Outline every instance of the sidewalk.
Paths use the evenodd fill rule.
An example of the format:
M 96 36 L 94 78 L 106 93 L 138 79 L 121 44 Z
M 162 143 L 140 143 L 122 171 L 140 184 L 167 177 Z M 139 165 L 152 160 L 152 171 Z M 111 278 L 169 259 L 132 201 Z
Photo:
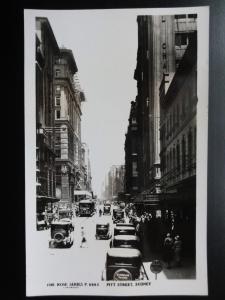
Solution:
M 196 269 L 194 263 L 194 262 L 189 259 L 183 259 L 182 264 L 183 265 L 179 267 L 175 266 L 172 262 L 172 268 L 168 269 L 165 267 L 165 263 L 164 266 L 163 271 L 167 279 L 195 279 L 196 277 Z

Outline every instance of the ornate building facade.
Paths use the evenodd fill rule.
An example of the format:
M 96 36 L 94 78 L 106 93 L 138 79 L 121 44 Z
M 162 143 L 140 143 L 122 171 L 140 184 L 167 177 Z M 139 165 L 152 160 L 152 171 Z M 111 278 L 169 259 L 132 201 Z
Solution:
M 37 214 L 37 222 L 43 220 L 43 216 L 47 210 L 51 209 L 52 203 L 59 201 L 56 197 L 56 189 L 55 148 L 54 112 L 54 57 L 59 54 L 59 47 L 47 18 L 38 17 L 36 20 L 36 60 L 35 64 L 36 72 L 36 149 L 36 176 Z
M 73 54 L 71 50 L 63 48 L 64 49 L 60 49 L 60 55 L 55 58 L 54 74 L 55 80 L 54 92 L 55 98 L 55 119 L 56 159 L 56 173 L 57 179 L 56 184 L 57 194 L 60 199 L 60 203 L 70 207 L 74 198 L 74 189 L 79 189 L 82 175 L 82 153 L 81 130 L 81 102 L 84 101 L 84 94 L 77 88 L 74 77 L 78 70 Z

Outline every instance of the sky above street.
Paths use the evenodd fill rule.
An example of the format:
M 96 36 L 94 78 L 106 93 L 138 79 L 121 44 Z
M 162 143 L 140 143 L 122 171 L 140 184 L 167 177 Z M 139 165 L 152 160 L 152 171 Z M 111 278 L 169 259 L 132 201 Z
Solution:
M 68 48 L 72 50 L 78 67 L 78 75 L 81 87 L 84 91 L 87 101 L 82 104 L 82 124 L 81 122 L 82 141 L 88 144 L 90 151 L 90 156 L 92 176 L 92 184 L 94 193 L 100 196 L 102 184 L 107 173 L 111 165 L 124 164 L 124 160 L 125 154 L 124 150 L 125 134 L 127 130 L 130 106 L 130 102 L 135 100 L 137 88 L 136 87 L 136 82 L 133 78 L 134 72 L 136 66 L 137 46 L 137 14 L 131 10 L 110 10 L 92 11 L 39 11 L 36 15 L 48 18 L 59 46 Z

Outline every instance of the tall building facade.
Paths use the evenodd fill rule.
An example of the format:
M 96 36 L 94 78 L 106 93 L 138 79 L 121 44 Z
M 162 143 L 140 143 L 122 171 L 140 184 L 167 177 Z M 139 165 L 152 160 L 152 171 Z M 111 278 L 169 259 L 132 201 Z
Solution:
M 74 189 L 78 189 L 82 175 L 82 153 L 81 130 L 81 102 L 84 101 L 84 95 L 78 88 L 74 79 L 74 77 L 78 70 L 72 51 L 69 49 L 62 48 L 59 55 L 55 58 L 54 73 L 55 83 L 54 88 L 55 110 L 55 119 L 56 161 L 56 174 L 57 178 L 56 183 L 57 194 L 60 199 L 60 204 L 70 207 L 74 198 Z
M 52 203 L 59 201 L 56 197 L 56 187 L 55 150 L 54 112 L 55 101 L 54 100 L 54 57 L 59 54 L 59 48 L 56 40 L 50 25 L 48 19 L 39 17 L 36 20 L 36 60 L 35 64 L 36 72 L 36 149 L 36 162 L 37 170 L 36 177 L 37 181 L 36 185 L 37 203 L 37 221 L 41 220 L 43 215 L 46 210 L 51 209 Z
M 188 46 L 180 62 L 175 74 L 167 91 L 165 93 L 165 78 L 162 80 L 160 92 L 160 108 L 161 112 L 160 127 L 160 134 L 161 150 L 160 154 L 161 160 L 161 206 L 162 210 L 165 215 L 174 216 L 177 224 L 179 224 L 179 231 L 184 237 L 186 250 L 195 255 L 196 196 L 196 133 L 197 125 L 196 121 L 197 107 L 197 40 L 196 33 L 189 34 L 189 41 Z
M 91 167 L 89 153 L 89 149 L 87 144 L 86 143 L 82 143 L 82 153 L 81 166 L 82 170 L 81 183 L 82 190 L 86 190 L 87 191 L 92 192 L 92 184 Z
M 104 189 L 102 192 L 102 198 L 106 200 L 117 200 L 119 195 L 124 193 L 124 183 L 125 169 L 124 165 L 112 165 L 107 175 L 107 180 L 106 178 Z
M 187 207 L 195 208 L 196 190 L 196 121 L 197 99 L 197 43 L 196 34 L 193 33 L 189 38 L 189 44 L 170 85 L 169 89 L 165 93 L 165 79 L 162 81 L 160 93 L 160 107 L 161 111 L 160 134 L 161 150 L 160 154 L 161 160 L 161 187 L 164 200 L 169 200 L 164 203 L 176 204 L 178 206 L 186 207 L 185 211 L 188 212 Z
M 159 95 L 160 87 L 163 77 L 165 80 L 165 90 L 167 90 L 183 56 L 189 42 L 189 35 L 197 29 L 197 16 L 192 14 L 190 15 L 150 16 L 138 16 L 137 20 L 138 26 L 138 41 L 137 62 L 134 77 L 137 81 L 137 95 L 136 100 L 137 124 L 140 140 L 140 144 L 138 147 L 138 164 L 137 168 L 139 176 L 140 191 L 144 193 L 157 194 L 161 192 L 160 179 L 161 179 L 160 160 L 160 97 Z

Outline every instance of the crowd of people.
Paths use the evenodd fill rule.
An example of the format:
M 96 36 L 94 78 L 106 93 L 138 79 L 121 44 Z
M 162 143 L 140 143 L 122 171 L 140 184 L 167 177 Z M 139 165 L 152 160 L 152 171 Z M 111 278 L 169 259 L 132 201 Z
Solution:
M 142 251 L 144 256 L 152 255 L 156 254 L 161 257 L 165 264 L 167 268 L 171 268 L 173 266 L 181 266 L 182 250 L 183 247 L 181 238 L 176 227 L 175 216 L 173 212 L 170 212 L 170 215 L 165 215 L 163 219 L 161 215 L 162 214 L 158 214 L 154 211 L 153 213 L 145 211 L 141 213 L 137 212 L 134 207 L 126 210 L 126 215 L 128 218 L 130 223 L 133 223 L 139 236 L 141 241 Z

